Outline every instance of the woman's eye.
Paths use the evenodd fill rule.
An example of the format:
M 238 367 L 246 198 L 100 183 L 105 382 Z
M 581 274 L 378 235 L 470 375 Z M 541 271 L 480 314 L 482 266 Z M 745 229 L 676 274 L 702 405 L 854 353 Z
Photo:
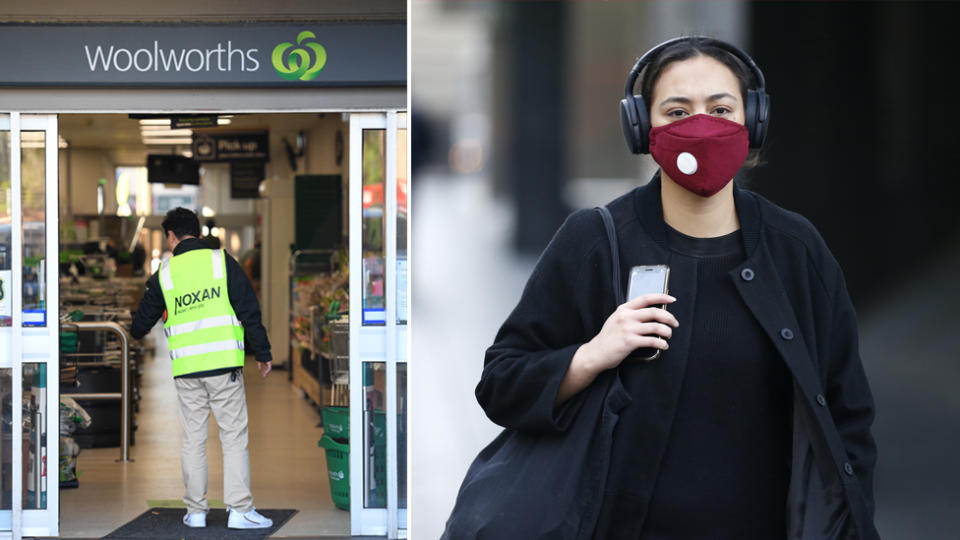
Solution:
M 720 106 L 713 110 L 714 114 L 721 115 L 729 114 L 731 111 L 729 108 Z
M 686 115 L 686 111 L 685 111 L 681 109 L 675 109 L 668 112 L 667 111 L 667 116 L 670 117 L 678 118 L 683 116 Z

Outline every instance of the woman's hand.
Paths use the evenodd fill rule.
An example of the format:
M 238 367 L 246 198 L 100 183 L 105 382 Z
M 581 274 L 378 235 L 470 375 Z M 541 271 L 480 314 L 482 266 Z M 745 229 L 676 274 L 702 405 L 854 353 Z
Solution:
M 639 296 L 621 305 L 610 315 L 597 335 L 578 349 L 575 353 L 559 389 L 555 405 L 559 405 L 586 387 L 603 371 L 616 367 L 633 351 L 639 348 L 654 348 L 665 350 L 669 347 L 666 340 L 672 336 L 672 330 L 679 325 L 677 319 L 666 310 L 651 306 L 674 303 L 676 298 L 665 294 L 648 294 Z
M 621 305 L 608 317 L 601 330 L 591 341 L 584 345 L 588 352 L 584 361 L 588 369 L 597 373 L 618 366 L 630 353 L 639 348 L 654 348 L 665 350 L 669 347 L 666 340 L 671 337 L 673 328 L 678 327 L 678 322 L 674 316 L 666 310 L 651 306 L 673 303 L 676 299 L 666 294 L 649 294 L 640 296 Z

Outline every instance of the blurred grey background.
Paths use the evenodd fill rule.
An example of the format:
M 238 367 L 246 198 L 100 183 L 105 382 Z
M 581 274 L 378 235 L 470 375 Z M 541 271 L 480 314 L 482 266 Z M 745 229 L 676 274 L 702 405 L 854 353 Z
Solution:
M 411 22 L 414 209 L 412 248 L 415 252 L 413 354 L 417 361 L 411 368 L 412 475 L 411 530 L 417 540 L 439 537 L 469 462 L 500 430 L 485 417 L 473 396 L 486 348 L 516 301 L 539 253 L 570 210 L 604 203 L 646 181 L 657 167 L 648 156 L 631 156 L 623 143 L 617 114 L 625 78 L 635 58 L 660 41 L 682 34 L 708 34 L 745 47 L 764 72 L 772 102 L 771 125 L 762 167 L 751 172 L 747 185 L 784 207 L 805 215 L 816 225 L 842 265 L 860 318 L 861 353 L 878 408 L 874 430 L 879 452 L 876 480 L 877 524 L 883 538 L 956 539 L 960 525 L 960 349 L 960 291 L 956 279 L 960 263 L 960 188 L 958 130 L 953 126 L 959 4 L 915 2 L 712 2 L 546 1 L 476 2 L 411 0 Z

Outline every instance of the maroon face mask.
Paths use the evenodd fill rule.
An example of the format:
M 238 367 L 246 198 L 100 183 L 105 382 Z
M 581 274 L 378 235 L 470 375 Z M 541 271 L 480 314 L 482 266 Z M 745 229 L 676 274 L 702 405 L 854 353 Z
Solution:
M 703 114 L 697 114 L 650 130 L 650 153 L 672 180 L 697 195 L 709 197 L 717 193 L 735 176 L 747 157 L 749 146 L 748 132 L 743 124 Z

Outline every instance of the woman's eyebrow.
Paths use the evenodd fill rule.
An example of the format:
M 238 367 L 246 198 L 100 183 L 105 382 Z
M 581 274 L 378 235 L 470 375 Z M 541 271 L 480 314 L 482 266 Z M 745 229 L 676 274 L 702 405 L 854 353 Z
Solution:
M 690 98 L 679 96 L 673 96 L 663 100 L 659 105 L 662 106 L 672 103 L 679 103 L 687 105 L 693 104 Z M 733 95 L 727 92 L 723 92 L 708 96 L 706 101 L 711 102 L 726 98 L 729 98 L 735 101 L 738 99 Z
M 684 97 L 677 96 L 673 96 L 665 99 L 659 105 L 662 106 L 673 102 L 685 104 L 692 104 L 692 100 L 688 98 Z
M 724 98 L 728 98 L 732 99 L 736 102 L 736 97 L 729 93 L 724 92 L 724 93 L 713 94 L 707 98 L 707 101 L 714 101 L 719 100 Z

